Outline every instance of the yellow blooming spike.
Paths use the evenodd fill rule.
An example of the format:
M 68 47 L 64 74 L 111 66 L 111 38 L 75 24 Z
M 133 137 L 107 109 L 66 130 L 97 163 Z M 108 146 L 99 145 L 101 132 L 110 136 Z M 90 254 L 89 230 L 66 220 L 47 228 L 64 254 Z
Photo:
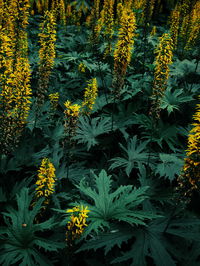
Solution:
M 173 42 L 173 48 L 176 48 L 178 39 L 179 24 L 180 18 L 180 11 L 176 9 L 172 11 L 170 21 L 171 26 L 170 27 L 170 31 Z
M 42 22 L 40 25 L 39 42 L 40 42 L 39 59 L 40 57 L 39 64 L 39 71 L 38 92 L 38 103 L 41 104 L 43 103 L 46 91 L 48 87 L 49 82 L 49 78 L 54 65 L 54 61 L 56 54 L 55 50 L 56 32 L 56 28 L 55 13 L 52 11 L 46 11 Z
M 128 65 L 130 64 L 133 45 L 134 43 L 134 38 L 133 40 L 135 30 L 136 28 L 136 21 L 134 12 L 126 8 L 124 8 L 122 12 L 122 16 L 120 21 L 121 25 L 119 31 L 119 35 L 115 50 L 114 51 L 114 76 L 115 76 L 114 80 L 113 85 L 119 89 L 116 90 L 117 94 L 119 94 L 124 82 L 124 80 Z
M 80 63 L 78 66 L 78 70 L 82 73 L 85 73 L 87 68 L 85 64 L 84 63 Z
M 71 213 L 70 220 L 67 224 L 66 241 L 70 244 L 76 239 L 78 239 L 83 233 L 86 226 L 88 226 L 86 223 L 86 219 L 88 218 L 88 214 L 90 211 L 87 206 L 79 205 L 81 206 L 77 206 L 71 209 L 66 210 L 67 213 Z
M 54 193 L 55 189 L 55 183 L 56 179 L 55 170 L 56 172 L 54 165 L 50 161 L 48 158 L 44 158 L 41 163 L 41 165 L 38 171 L 38 178 L 36 182 L 36 198 L 45 197 L 47 201 L 45 202 L 48 202 L 48 199 L 50 195 Z
M 75 135 L 76 127 L 79 115 L 80 115 L 81 111 L 81 106 L 77 104 L 72 104 L 69 100 L 65 102 L 64 105 L 66 109 L 64 110 L 65 118 L 64 122 L 65 132 L 68 139 L 71 144 L 72 139 L 70 138 Z
M 58 106 L 59 94 L 58 92 L 50 94 L 49 93 L 49 98 L 51 105 L 54 110 L 56 110 L 57 106 Z
M 14 149 L 18 143 L 29 113 L 30 107 L 31 90 L 30 85 L 30 68 L 27 55 L 28 47 L 28 42 L 26 30 L 28 19 L 29 0 L 20 0 L 18 1 L 14 0 L 12 1 L 4 1 L 4 5 L 1 5 L 3 17 L 0 19 L 2 23 L 0 26 L 0 85 L 1 89 L 0 98 L 0 148 L 3 153 L 7 153 Z
M 71 103 L 69 100 L 64 103 L 64 104 L 66 108 L 66 110 L 64 112 L 67 117 L 78 117 L 79 115 L 81 106 L 77 104 L 71 104 Z
M 105 0 L 103 4 L 103 9 L 101 10 L 100 17 L 97 21 L 97 23 L 95 20 L 95 25 L 93 35 L 94 35 L 93 38 L 95 42 L 98 38 L 101 31 L 102 31 L 104 38 L 106 39 L 107 45 L 104 56 L 106 56 L 110 53 L 111 49 L 111 42 L 114 31 L 113 29 L 114 23 L 114 0 Z M 97 12 L 99 12 L 99 2 L 97 0 L 96 3 L 96 7 L 98 10 Z M 98 16 L 96 12 L 96 18 L 98 18 Z
M 179 176 L 178 181 L 178 186 L 179 184 L 178 190 L 181 190 L 184 197 L 185 196 L 186 197 L 191 196 L 193 190 L 199 190 L 200 188 L 200 104 L 197 104 L 197 108 L 196 112 L 193 117 L 194 123 L 193 122 L 193 127 L 189 133 L 188 140 L 188 147 L 186 151 L 186 156 L 184 165 L 182 170 L 182 174 Z M 200 101 L 200 97 L 199 95 L 199 99 Z
M 189 30 L 188 31 L 188 36 L 187 41 L 185 46 L 185 50 L 190 50 L 195 44 L 198 39 L 199 41 L 200 35 L 200 1 L 197 1 L 197 2 L 194 7 L 190 14 L 190 21 L 191 21 Z
M 172 62 L 173 52 L 172 54 L 173 46 L 173 42 L 171 36 L 165 32 L 160 39 L 159 45 L 155 51 L 157 55 L 156 57 L 155 68 L 154 76 L 153 93 L 153 104 L 151 110 L 151 114 L 155 115 L 154 116 L 154 117 L 159 118 L 160 108 L 160 103 L 164 94 L 165 89 L 167 85 L 167 83 L 169 76 L 169 70 L 170 72 L 169 66 Z
M 96 78 L 94 78 L 88 82 L 88 85 L 85 90 L 84 95 L 84 99 L 82 103 L 82 107 L 84 110 L 84 112 L 89 113 L 92 111 L 94 103 L 95 103 L 96 98 L 98 94 L 97 93 L 98 88 L 97 86 L 97 82 Z
M 152 37 L 156 35 L 157 28 L 155 27 L 157 26 L 153 26 L 152 30 L 150 34 L 151 37 L 152 35 Z

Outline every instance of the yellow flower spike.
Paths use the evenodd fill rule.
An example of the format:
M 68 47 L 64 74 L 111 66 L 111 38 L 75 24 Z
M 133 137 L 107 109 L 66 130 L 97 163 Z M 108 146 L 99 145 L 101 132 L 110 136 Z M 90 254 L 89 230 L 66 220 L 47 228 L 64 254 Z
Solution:
M 189 133 L 188 138 L 188 147 L 186 151 L 186 156 L 182 172 L 178 179 L 178 190 L 181 190 L 185 196 L 190 196 L 193 190 L 200 189 L 200 104 L 197 104 L 197 107 L 196 112 L 193 117 L 194 122 L 196 123 L 192 123 L 193 127 Z M 199 95 L 199 99 L 200 101 L 200 97 Z
M 169 77 L 169 70 L 170 72 L 169 66 L 172 62 L 173 52 L 172 53 L 173 47 L 173 42 L 171 37 L 169 34 L 165 33 L 160 37 L 160 41 L 158 46 L 155 51 L 157 55 L 156 57 L 155 66 L 154 77 L 153 90 L 153 94 L 152 99 L 153 97 L 153 102 L 152 107 L 150 113 L 154 115 L 154 117 L 159 118 L 160 112 L 160 105 L 165 89 L 167 85 L 167 81 Z
M 176 48 L 178 39 L 179 24 L 180 18 L 180 11 L 176 9 L 172 11 L 170 21 L 171 26 L 170 27 L 170 31 L 173 42 L 173 48 Z
M 75 136 L 76 127 L 79 115 L 80 115 L 81 111 L 81 106 L 77 104 L 72 104 L 69 100 L 64 103 L 65 108 L 64 113 L 65 115 L 64 124 L 66 136 L 67 136 L 69 141 L 71 142 L 72 139 L 71 138 L 74 134 Z
M 56 34 L 56 24 L 55 15 L 54 11 L 46 11 L 42 22 L 40 25 L 39 42 L 40 42 L 39 59 L 39 71 L 38 92 L 38 103 L 39 105 L 43 103 L 44 101 L 45 94 L 48 87 L 49 82 L 49 78 L 54 65 L 54 60 L 56 56 L 55 48 Z
M 86 72 L 86 68 L 87 68 L 85 64 L 84 63 L 80 63 L 78 66 L 78 70 L 82 73 L 85 73 Z
M 116 89 L 115 90 L 116 95 L 119 96 L 121 88 L 122 88 L 128 65 L 130 64 L 131 58 L 132 49 L 134 42 L 134 38 L 133 40 L 135 30 L 136 28 L 136 21 L 134 12 L 126 8 L 124 8 L 122 12 L 121 20 L 120 21 L 121 25 L 119 31 L 119 35 L 117 43 L 114 52 L 114 80 L 113 85 Z
M 66 110 L 64 112 L 67 117 L 73 117 L 75 118 L 79 116 L 81 106 L 77 104 L 71 104 L 71 103 L 69 100 L 64 103 L 64 104 L 66 108 Z
M 84 95 L 84 99 L 82 103 L 82 107 L 84 112 L 88 114 L 92 111 L 93 107 L 94 104 L 98 94 L 97 93 L 98 90 L 97 81 L 95 77 L 88 82 L 88 86 L 85 89 Z
M 95 25 L 99 18 L 100 14 L 100 0 L 94 0 L 94 2 L 91 12 L 88 23 L 88 27 L 89 26 L 91 25 L 95 27 Z
M 108 36 L 109 39 L 111 39 L 113 34 L 114 16 L 113 8 L 114 6 L 114 0 L 105 0 L 104 2 L 102 16 L 103 23 L 104 29 L 104 36 Z
M 38 178 L 35 184 L 36 184 L 36 198 L 44 197 L 48 199 L 50 195 L 54 193 L 55 189 L 55 180 L 56 182 L 55 168 L 48 158 L 44 158 L 41 163 L 41 165 L 38 171 Z
M 3 18 L 0 19 L 4 20 L 0 26 L 0 85 L 2 89 L 0 95 L 0 108 L 2 111 L 0 117 L 0 133 L 2 137 L 2 141 L 0 144 L 2 152 L 7 153 L 14 149 L 17 145 L 28 116 L 30 105 L 31 92 L 30 83 L 30 68 L 27 56 L 27 50 L 28 46 L 27 35 L 25 30 L 28 23 L 28 12 L 29 4 L 27 0 L 22 0 L 18 1 L 14 0 L 9 2 L 4 2 L 3 11 L 2 9 Z
M 156 26 L 153 26 L 152 30 L 150 34 L 150 36 L 155 36 L 156 34 L 157 29 Z
M 195 44 L 198 39 L 199 39 L 200 35 L 200 1 L 197 1 L 197 2 L 194 7 L 190 14 L 190 27 L 188 31 L 188 36 L 185 47 L 183 48 L 186 50 L 190 50 Z
M 49 94 L 49 98 L 52 108 L 52 109 L 56 110 L 58 105 L 59 97 L 59 93 L 57 92 L 55 93 Z
M 70 246 L 70 243 L 71 245 L 73 241 L 77 239 L 82 235 L 84 231 L 86 226 L 88 226 L 86 223 L 86 219 L 87 218 L 83 217 L 83 213 L 89 213 L 90 211 L 87 206 L 80 205 L 82 206 L 77 206 L 71 209 L 66 210 L 66 213 L 71 213 L 70 220 L 67 224 L 66 240 Z
M 65 1 L 64 0 L 60 0 L 59 6 L 60 12 L 59 11 L 60 15 L 60 19 L 63 25 L 66 25 L 66 16 L 65 5 Z

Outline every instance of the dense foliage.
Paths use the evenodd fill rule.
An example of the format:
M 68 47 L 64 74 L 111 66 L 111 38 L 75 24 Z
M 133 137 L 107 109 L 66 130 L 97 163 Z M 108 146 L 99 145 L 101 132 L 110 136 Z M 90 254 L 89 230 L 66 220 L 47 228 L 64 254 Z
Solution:
M 187 266 L 196 266 L 200 265 L 200 92 L 200 70 L 199 66 L 200 54 L 200 1 L 196 0 L 76 0 L 0 0 L 0 167 L 1 183 L 0 192 L 1 212 L 0 265 L 80 265 Z

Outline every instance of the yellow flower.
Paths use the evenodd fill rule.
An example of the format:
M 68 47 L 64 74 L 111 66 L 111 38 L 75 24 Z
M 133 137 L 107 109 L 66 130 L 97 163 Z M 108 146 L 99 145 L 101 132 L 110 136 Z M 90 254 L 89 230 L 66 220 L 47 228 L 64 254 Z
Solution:
M 78 67 L 78 69 L 81 73 L 85 73 L 87 67 L 86 66 L 84 63 L 80 63 Z
M 55 180 L 56 182 L 55 168 L 48 158 L 43 158 L 41 165 L 38 171 L 38 178 L 36 182 L 36 198 L 43 197 L 47 198 L 47 200 L 49 196 L 54 193 L 55 189 Z
M 132 50 L 134 42 L 134 34 L 136 27 L 136 21 L 134 13 L 130 10 L 126 8 L 124 8 L 122 12 L 121 20 L 120 21 L 121 25 L 119 31 L 119 35 L 117 43 L 114 52 L 114 72 L 115 78 L 114 87 L 118 86 L 118 94 L 123 84 L 127 68 L 130 63 L 131 59 Z
M 97 93 L 98 88 L 97 86 L 97 82 L 96 78 L 94 78 L 88 82 L 88 85 L 85 90 L 84 95 L 84 99 L 82 103 L 82 107 L 87 110 L 84 111 L 87 113 L 91 111 L 95 102 L 96 98 L 98 94 Z
M 156 58 L 154 75 L 153 94 L 153 105 L 151 110 L 151 114 L 158 118 L 159 117 L 160 109 L 160 103 L 162 99 L 165 89 L 167 85 L 167 81 L 169 77 L 169 70 L 170 72 L 169 66 L 172 62 L 173 52 L 172 54 L 173 47 L 173 43 L 172 39 L 170 35 L 165 33 L 160 39 L 159 45 L 155 51 L 157 54 Z
M 55 108 L 56 110 L 58 103 L 59 97 L 59 93 L 57 92 L 55 93 L 49 94 L 49 99 L 51 104 L 54 110 Z
M 46 11 L 44 17 L 43 21 L 40 25 L 39 42 L 40 42 L 39 59 L 40 57 L 39 66 L 38 96 L 40 103 L 41 104 L 44 100 L 44 96 L 49 83 L 49 78 L 54 64 L 54 60 L 56 55 L 55 49 L 56 33 L 56 28 L 55 15 L 53 11 Z
M 71 104 L 71 103 L 69 100 L 64 103 L 64 104 L 66 108 L 67 109 L 63 112 L 65 113 L 67 117 L 78 117 L 79 115 L 81 106 L 77 104 Z
M 67 224 L 66 241 L 69 243 L 80 237 L 84 231 L 85 227 L 89 225 L 86 224 L 86 219 L 88 218 L 88 214 L 90 211 L 87 206 L 79 205 L 81 206 L 77 206 L 72 209 L 70 209 L 66 210 L 67 213 L 71 213 L 70 220 Z
M 150 36 L 152 36 L 156 35 L 156 26 L 153 26 L 152 30 L 150 34 Z
M 103 35 L 108 43 L 106 48 L 105 55 L 109 53 L 111 49 L 110 43 L 114 32 L 113 30 L 114 22 L 114 0 L 105 0 L 103 4 L 103 8 L 100 14 L 100 18 L 95 23 L 94 31 L 94 35 L 93 39 L 96 40 L 98 37 L 102 29 L 102 31 Z M 99 1 L 98 3 L 97 1 L 96 6 L 97 9 L 95 18 L 97 19 L 99 16 L 97 12 L 99 12 Z
M 192 123 L 193 127 L 189 133 L 188 140 L 188 147 L 186 151 L 186 156 L 185 161 L 182 172 L 178 179 L 179 188 L 180 188 L 184 191 L 184 195 L 186 196 L 190 196 L 191 192 L 196 189 L 200 189 L 200 104 L 197 104 L 197 108 L 196 112 L 193 117 L 194 122 L 196 123 Z M 199 99 L 200 101 L 200 97 L 199 95 Z
M 60 17 L 60 19 L 64 26 L 65 24 L 66 26 L 66 18 L 65 5 L 65 1 L 64 0 L 60 0 L 59 6 L 60 12 L 59 11 Z
M 88 16 L 87 20 L 87 24 L 88 26 L 92 26 L 93 28 L 93 32 L 94 30 L 94 29 L 99 18 L 100 13 L 99 8 L 100 10 L 100 0 L 95 0 L 92 2 L 94 2 L 93 6 L 91 10 L 91 14 Z M 94 35 L 94 32 L 93 33 Z
M 178 39 L 179 24 L 180 18 L 180 11 L 176 9 L 172 11 L 170 21 L 171 26 L 170 27 L 171 36 L 173 41 L 173 48 L 176 48 Z
M 188 31 L 186 43 L 185 48 L 187 50 L 192 49 L 192 48 L 195 44 L 198 39 L 199 39 L 200 35 L 200 1 L 197 1 L 197 2 L 191 12 L 189 16 L 190 18 L 190 27 Z
M 30 84 L 30 68 L 27 56 L 27 35 L 23 26 L 22 20 L 20 30 L 15 27 L 15 18 L 12 13 L 8 13 L 9 10 L 7 5 L 4 11 L 7 18 L 7 23 L 3 28 L 0 24 L 0 85 L 2 89 L 0 95 L 0 127 L 1 143 L 0 143 L 2 151 L 7 153 L 17 145 L 29 112 L 30 106 L 31 91 Z M 24 6 L 27 2 L 21 0 L 18 4 L 24 3 Z M 18 40 L 15 39 L 16 34 L 20 34 Z M 11 2 L 14 9 L 14 4 L 12 4 L 17 2 Z M 25 28 L 26 23 L 24 25 Z

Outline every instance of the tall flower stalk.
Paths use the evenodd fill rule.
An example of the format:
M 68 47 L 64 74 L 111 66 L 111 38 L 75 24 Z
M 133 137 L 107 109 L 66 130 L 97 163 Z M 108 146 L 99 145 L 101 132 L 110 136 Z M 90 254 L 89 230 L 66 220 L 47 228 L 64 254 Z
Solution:
M 197 104 L 196 112 L 195 113 L 193 117 L 194 123 L 193 122 L 193 127 L 190 131 L 188 137 L 188 147 L 186 151 L 186 156 L 182 172 L 178 179 L 178 190 L 181 191 L 182 195 L 183 196 L 189 199 L 191 195 L 194 190 L 199 190 L 200 188 L 200 104 Z M 199 96 L 199 101 L 200 99 L 200 94 Z
M 56 34 L 56 24 L 54 11 L 46 11 L 42 22 L 40 25 L 39 42 L 40 42 L 39 59 L 40 57 L 39 66 L 39 70 L 38 93 L 37 91 L 38 97 L 38 105 L 39 105 L 43 104 L 49 83 L 50 75 L 54 65 L 54 61 L 56 54 L 55 48 Z
M 200 1 L 197 1 L 197 2 L 191 12 L 191 27 L 189 31 L 188 36 L 185 47 L 185 50 L 190 50 L 195 44 L 198 39 L 199 41 L 200 35 Z
M 82 103 L 82 112 L 88 114 L 92 111 L 93 107 L 94 104 L 97 96 L 97 92 L 98 88 L 97 86 L 97 82 L 96 78 L 94 78 L 88 82 L 88 85 L 85 90 L 84 95 L 84 99 Z
M 115 97 L 119 97 L 120 95 L 121 90 L 123 86 L 126 73 L 128 65 L 130 64 L 132 51 L 134 42 L 134 34 L 136 27 L 136 21 L 134 12 L 129 9 L 125 8 L 122 10 L 121 25 L 119 30 L 118 39 L 114 52 L 114 74 L 113 85 L 114 89 Z
M 114 0 L 105 0 L 103 6 L 103 8 L 100 14 L 100 18 L 98 19 L 97 24 L 95 28 L 95 34 L 96 38 L 98 37 L 101 31 L 102 31 L 103 36 L 105 39 L 107 43 L 106 50 L 105 48 L 104 57 L 105 57 L 110 54 L 111 50 L 111 41 L 113 36 L 114 30 L 113 32 L 114 20 Z
M 173 47 L 174 49 L 177 47 L 178 37 L 179 29 L 180 15 L 180 11 L 178 9 L 174 9 L 176 10 L 173 10 L 170 17 L 171 17 L 170 20 L 171 21 L 170 24 L 171 24 L 170 27 L 170 31 L 173 43 Z
M 78 239 L 83 233 L 85 229 L 88 225 L 87 225 L 86 221 L 88 217 L 88 214 L 90 211 L 86 205 L 86 207 L 82 205 L 81 206 L 77 206 L 71 209 L 67 209 L 69 210 L 65 211 L 69 214 L 71 214 L 70 219 L 67 224 L 66 239 L 67 243 L 69 246 L 73 245 L 74 240 Z
M 172 62 L 173 52 L 173 42 L 171 37 L 169 34 L 165 33 L 160 37 L 160 41 L 158 46 L 155 52 L 157 54 L 155 64 L 154 78 L 153 89 L 153 101 L 150 113 L 152 114 L 154 118 L 158 119 L 160 116 L 160 107 L 162 99 L 164 95 L 165 90 L 167 86 L 167 82 L 169 77 L 169 73 L 170 71 L 169 66 Z
M 27 119 L 30 107 L 31 90 L 30 85 L 30 68 L 27 55 L 28 51 L 28 43 L 26 29 L 28 22 L 28 14 L 29 4 L 27 0 L 5 2 L 3 8 L 4 17 L 0 26 L 0 41 L 1 47 L 0 56 L 0 84 L 2 89 L 0 95 L 0 127 L 1 137 L 0 141 L 1 151 L 4 153 L 8 153 L 15 148 L 18 143 Z
M 72 143 L 72 137 L 75 135 L 76 129 L 77 124 L 79 116 L 81 112 L 81 105 L 77 104 L 72 104 L 69 100 L 64 103 L 65 108 L 64 113 L 65 114 L 64 121 L 65 132 L 66 138 L 64 142 L 65 145 L 66 141 L 67 140 L 68 140 L 70 146 Z
M 54 164 L 50 162 L 49 158 L 43 158 L 41 164 L 41 165 L 38 171 L 37 180 L 35 184 L 36 185 L 35 192 L 36 199 L 43 197 L 45 198 L 45 202 L 43 203 L 47 204 L 49 203 L 49 199 L 51 195 L 55 192 L 55 184 L 56 180 L 55 169 Z

